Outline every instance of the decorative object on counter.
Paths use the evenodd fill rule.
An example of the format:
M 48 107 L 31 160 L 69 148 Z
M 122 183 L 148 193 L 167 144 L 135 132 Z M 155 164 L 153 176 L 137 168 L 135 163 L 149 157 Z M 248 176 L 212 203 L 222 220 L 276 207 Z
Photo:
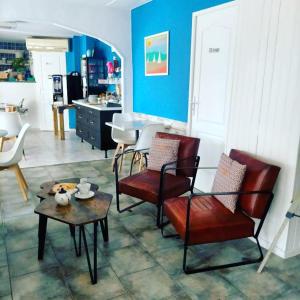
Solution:
M 89 95 L 88 98 L 88 102 L 92 104 L 98 104 L 98 98 L 97 100 L 98 96 L 96 95 Z
M 113 57 L 114 71 L 116 73 L 120 73 L 121 69 L 119 63 L 119 61 L 118 61 L 116 56 Z
M 35 77 L 31 75 L 30 77 L 27 77 L 26 81 L 31 82 L 35 82 Z
M 22 57 L 18 58 L 15 58 L 12 63 L 12 67 L 14 71 L 19 72 L 25 72 L 26 68 L 25 61 L 26 60 Z
M 17 81 L 12 72 L 8 74 L 10 75 L 9 76 L 8 81 L 11 82 L 16 82 Z
M 0 72 L 0 80 L 7 80 L 9 75 L 8 72 Z
M 22 57 L 17 57 L 19 58 L 15 58 L 12 62 L 12 67 L 14 72 L 16 72 L 16 74 L 12 73 L 12 76 L 16 77 L 17 81 L 24 81 L 25 77 L 24 78 L 24 74 L 26 70 L 27 64 L 24 58 Z
M 145 37 L 145 76 L 151 76 L 168 75 L 168 70 L 169 48 L 169 32 L 168 31 Z
M 18 73 L 17 76 L 17 81 L 24 81 L 24 74 L 22 73 Z
M 55 200 L 59 206 L 65 206 L 69 205 L 71 197 L 71 193 L 67 191 L 63 188 L 61 188 L 55 195 Z
M 32 77 L 31 74 L 30 70 L 28 68 L 25 72 L 25 76 L 24 74 L 25 78 L 25 80 L 27 80 Z
M 94 55 L 94 49 L 88 49 L 86 53 L 86 57 L 93 57 Z
M 118 99 L 121 99 L 122 89 L 121 90 L 121 85 L 119 84 L 117 84 L 115 88 L 116 90 L 116 94 Z
M 109 61 L 106 63 L 108 75 L 108 78 L 112 78 L 113 77 L 114 69 L 114 63 L 110 61 Z
M 5 112 L 15 112 L 17 109 L 15 105 L 10 105 L 6 104 L 5 107 Z

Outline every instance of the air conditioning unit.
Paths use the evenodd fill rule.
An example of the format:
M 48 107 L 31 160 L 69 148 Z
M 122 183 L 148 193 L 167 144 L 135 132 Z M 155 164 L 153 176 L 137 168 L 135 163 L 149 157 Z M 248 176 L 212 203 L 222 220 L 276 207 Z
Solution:
M 26 47 L 28 51 L 33 51 L 52 52 L 68 52 L 69 50 L 69 43 L 68 39 L 47 38 L 27 38 L 26 41 Z

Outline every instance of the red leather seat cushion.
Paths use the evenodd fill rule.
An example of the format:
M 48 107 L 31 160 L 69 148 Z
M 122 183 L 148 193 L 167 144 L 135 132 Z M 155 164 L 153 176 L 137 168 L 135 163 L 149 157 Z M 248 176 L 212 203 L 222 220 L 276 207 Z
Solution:
M 151 170 L 145 170 L 137 174 L 124 178 L 119 181 L 119 192 L 125 194 L 156 204 L 158 203 L 158 199 L 160 183 L 160 172 Z M 183 176 L 176 176 L 165 173 L 163 198 L 165 199 L 182 195 L 190 189 L 190 179 Z
M 249 217 L 238 210 L 233 214 L 219 202 L 216 198 L 209 196 L 201 196 L 193 198 L 190 213 L 190 235 L 188 244 L 202 244 L 242 238 L 253 236 L 254 232 L 254 221 Z M 177 232 L 183 240 L 185 239 L 186 225 L 186 215 L 188 199 L 187 197 L 179 197 L 177 198 L 167 199 L 164 203 L 164 211 L 167 217 L 175 228 Z

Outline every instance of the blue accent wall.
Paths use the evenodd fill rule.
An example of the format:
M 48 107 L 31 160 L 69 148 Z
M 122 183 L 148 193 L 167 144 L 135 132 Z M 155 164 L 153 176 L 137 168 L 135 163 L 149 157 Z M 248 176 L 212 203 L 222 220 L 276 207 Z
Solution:
M 187 121 L 188 111 L 189 81 L 191 41 L 192 21 L 192 13 L 204 9 L 232 1 L 230 0 L 153 0 L 151 2 L 132 10 L 132 42 L 133 76 L 133 110 L 136 112 L 159 116 L 185 122 Z M 144 37 L 158 33 L 169 30 L 169 76 L 145 76 L 144 49 Z
M 88 49 L 94 49 L 94 58 L 104 59 L 106 61 L 112 61 L 115 55 L 119 61 L 120 66 L 121 64 L 121 60 L 117 53 L 113 52 L 110 46 L 98 40 L 88 36 L 83 35 L 81 36 L 75 36 L 69 41 L 70 45 L 70 51 L 66 53 L 66 64 L 67 74 L 75 71 L 81 73 L 81 61 L 82 55 L 86 55 Z M 69 110 L 69 128 L 76 128 L 76 114 L 75 110 Z M 113 86 L 108 86 L 108 90 L 114 91 L 115 87 Z

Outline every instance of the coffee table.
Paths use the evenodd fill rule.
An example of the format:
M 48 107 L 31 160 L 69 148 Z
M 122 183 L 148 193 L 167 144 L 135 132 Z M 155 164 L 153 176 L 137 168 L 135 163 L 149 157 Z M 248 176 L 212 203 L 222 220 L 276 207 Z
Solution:
M 73 196 L 68 206 L 60 206 L 55 202 L 54 195 L 48 194 L 54 184 L 64 182 L 71 182 L 78 183 L 80 179 L 76 178 L 55 181 L 48 182 L 41 184 L 41 192 L 37 195 L 42 202 L 36 207 L 34 212 L 39 215 L 38 244 L 38 259 L 43 260 L 48 217 L 49 218 L 69 225 L 70 232 L 74 242 L 76 256 L 81 256 L 81 238 L 83 238 L 83 242 L 86 254 L 88 267 L 92 284 L 97 283 L 97 238 L 98 224 L 100 223 L 104 242 L 109 242 L 108 225 L 108 218 L 107 216 L 113 195 L 97 191 L 98 186 L 93 184 L 91 189 L 95 191 L 95 196 L 89 199 L 81 200 L 77 199 Z M 87 244 L 85 228 L 86 224 L 93 224 L 93 270 L 91 265 L 91 261 Z M 79 227 L 79 243 L 77 246 L 76 237 L 76 227 Z

